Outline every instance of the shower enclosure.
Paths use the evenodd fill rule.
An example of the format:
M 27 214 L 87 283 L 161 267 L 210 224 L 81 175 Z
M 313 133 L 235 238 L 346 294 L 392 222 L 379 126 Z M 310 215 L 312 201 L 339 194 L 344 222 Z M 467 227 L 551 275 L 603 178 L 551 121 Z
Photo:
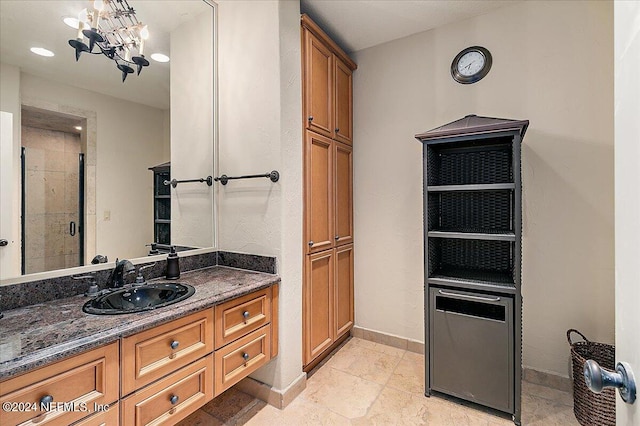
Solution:
M 33 127 L 22 125 L 22 151 L 21 155 L 22 193 L 21 219 L 22 227 L 22 275 L 84 265 L 84 156 L 82 152 L 80 135 L 76 133 Z

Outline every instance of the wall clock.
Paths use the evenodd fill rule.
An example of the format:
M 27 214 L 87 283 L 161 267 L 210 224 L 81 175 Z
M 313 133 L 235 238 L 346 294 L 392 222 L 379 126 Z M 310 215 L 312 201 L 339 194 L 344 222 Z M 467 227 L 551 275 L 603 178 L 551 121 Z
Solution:
M 465 49 L 456 55 L 451 64 L 451 74 L 454 80 L 462 84 L 469 84 L 477 82 L 487 75 L 492 66 L 492 58 L 491 54 L 486 48 L 478 46 L 473 46 Z

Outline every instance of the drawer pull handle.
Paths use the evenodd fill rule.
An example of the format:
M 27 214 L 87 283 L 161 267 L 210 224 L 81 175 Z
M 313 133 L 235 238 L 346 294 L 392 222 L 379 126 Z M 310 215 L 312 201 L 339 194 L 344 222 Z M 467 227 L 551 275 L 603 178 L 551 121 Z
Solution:
M 244 360 L 245 365 L 246 365 L 248 361 L 250 356 L 249 354 L 245 352 L 242 356 Z
M 52 395 L 46 395 L 40 399 L 40 405 L 41 407 L 44 406 L 46 407 L 54 401 L 54 399 Z
M 175 341 L 175 340 L 170 343 L 171 350 L 172 349 L 177 349 L 179 345 L 179 341 Z
M 170 402 L 172 405 L 176 405 L 178 403 L 179 399 L 180 398 L 176 395 L 172 395 L 170 398 Z
M 249 318 L 250 314 L 248 311 L 244 311 L 242 315 L 244 319 L 245 324 L 246 324 Z
M 464 294 L 450 293 L 442 290 L 438 290 L 438 293 L 442 295 L 452 297 L 456 297 L 466 299 L 482 301 L 491 302 L 497 302 L 501 300 L 501 298 L 499 297 L 483 297 Z

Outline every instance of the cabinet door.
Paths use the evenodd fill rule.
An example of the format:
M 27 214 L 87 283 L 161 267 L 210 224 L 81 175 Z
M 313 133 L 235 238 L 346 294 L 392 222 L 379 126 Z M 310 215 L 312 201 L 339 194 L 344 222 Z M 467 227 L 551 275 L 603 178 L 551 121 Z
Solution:
M 335 234 L 334 238 L 336 247 L 353 242 L 353 198 L 352 147 L 339 143 L 335 143 L 335 187 L 335 192 L 334 196 L 335 204 L 335 220 L 334 224 Z
M 335 70 L 334 79 L 335 82 L 334 87 L 334 109 L 335 113 L 334 124 L 334 138 L 351 146 L 353 138 L 353 111 L 352 107 L 353 103 L 352 98 L 352 71 L 347 65 L 334 55 Z
M 354 287 L 353 279 L 354 275 L 353 266 L 354 262 L 353 255 L 353 244 L 335 249 L 335 310 L 336 332 L 336 339 L 349 332 L 353 325 L 354 321 Z
M 305 275 L 305 281 L 303 295 L 303 317 L 304 365 L 308 364 L 332 344 L 334 340 L 334 266 L 333 249 L 327 251 L 306 256 Z
M 333 161 L 333 142 L 327 138 L 307 131 L 305 145 L 305 240 L 307 244 L 307 254 L 331 248 L 335 237 L 333 218 L 334 214 Z
M 333 137 L 333 56 L 331 52 L 321 41 L 308 31 L 305 30 L 305 74 L 303 78 L 304 83 L 305 115 L 306 128 L 330 137 Z

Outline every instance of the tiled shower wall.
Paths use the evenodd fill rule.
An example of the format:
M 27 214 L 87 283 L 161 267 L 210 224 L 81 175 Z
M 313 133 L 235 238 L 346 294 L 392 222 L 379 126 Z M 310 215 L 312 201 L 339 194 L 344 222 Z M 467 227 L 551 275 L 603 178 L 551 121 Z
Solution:
M 78 164 L 81 147 L 80 135 L 56 131 L 22 126 L 22 146 L 26 148 L 25 175 L 26 182 L 25 201 L 25 273 L 33 273 L 71 267 L 79 265 L 79 243 L 80 233 L 76 231 L 76 236 L 70 236 L 69 225 L 71 221 L 78 223 L 79 176 Z

